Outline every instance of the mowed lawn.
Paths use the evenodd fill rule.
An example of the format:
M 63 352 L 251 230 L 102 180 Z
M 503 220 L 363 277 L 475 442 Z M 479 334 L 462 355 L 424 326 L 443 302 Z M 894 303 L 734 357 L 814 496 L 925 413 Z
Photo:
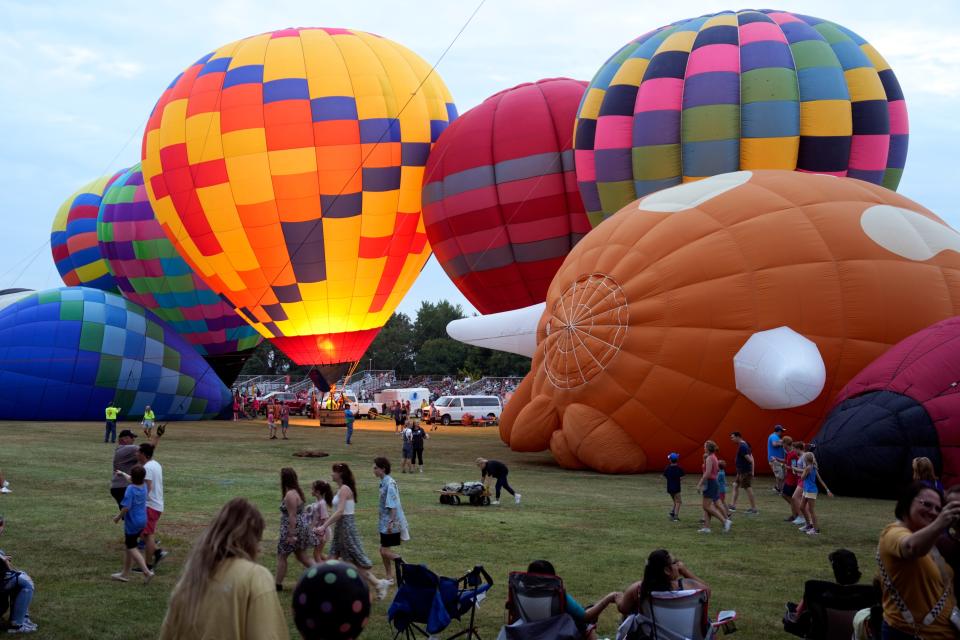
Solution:
M 222 504 L 234 496 L 245 496 L 259 506 L 268 521 L 260 561 L 273 572 L 279 523 L 279 468 L 294 466 L 307 496 L 312 479 L 329 479 L 331 462 L 347 461 L 358 475 L 358 520 L 367 552 L 381 575 L 376 525 L 377 481 L 372 472 L 372 458 L 384 454 L 393 461 L 413 539 L 401 548 L 406 561 L 426 564 L 442 575 L 456 576 L 481 563 L 497 583 L 478 612 L 482 637 L 491 640 L 502 623 L 508 571 L 524 569 L 531 559 L 544 558 L 554 562 L 570 594 L 587 604 L 640 578 L 648 552 L 667 547 L 713 588 L 711 610 L 736 609 L 739 617 L 737 639 L 785 637 L 779 624 L 785 601 L 799 599 L 804 579 L 830 577 L 827 553 L 841 546 L 856 551 L 867 580 L 875 573 L 872 557 L 880 530 L 892 517 L 893 503 L 846 498 L 820 499 L 821 536 L 805 536 L 783 521 L 786 505 L 770 491 L 768 478 L 757 481 L 760 516 L 737 515 L 731 534 L 698 535 L 696 477 L 684 478 L 685 503 L 679 524 L 668 521 L 669 501 L 660 474 L 620 477 L 558 469 L 548 453 L 516 454 L 502 444 L 495 428 L 441 428 L 427 441 L 424 474 L 400 474 L 400 444 L 391 422 L 359 422 L 351 448 L 343 444 L 343 430 L 292 426 L 289 441 L 268 441 L 263 423 L 241 422 L 171 423 L 155 457 L 164 467 L 166 508 L 158 533 L 170 555 L 151 584 L 112 582 L 109 575 L 120 569 L 123 527 L 110 521 L 116 510 L 108 490 L 114 446 L 102 443 L 102 423 L 0 423 L 0 463 L 14 492 L 0 497 L 0 512 L 6 517 L 7 531 L 0 544 L 34 579 L 38 588 L 30 614 L 41 630 L 33 637 L 65 639 L 139 639 L 157 636 L 169 595 L 192 543 Z M 505 499 L 500 507 L 441 506 L 436 491 L 444 482 L 477 479 L 476 456 L 501 459 L 510 466 L 510 483 L 524 495 L 521 506 Z M 375 604 L 364 638 L 392 638 L 386 615 L 389 599 Z M 293 557 L 281 603 L 289 613 L 292 589 L 301 570 Z M 619 615 L 611 608 L 601 617 L 600 636 L 614 637 Z M 329 458 L 305 459 L 291 456 L 301 448 L 328 450 Z M 289 614 L 291 637 L 298 637 Z M 120 423 L 117 430 L 138 425 Z

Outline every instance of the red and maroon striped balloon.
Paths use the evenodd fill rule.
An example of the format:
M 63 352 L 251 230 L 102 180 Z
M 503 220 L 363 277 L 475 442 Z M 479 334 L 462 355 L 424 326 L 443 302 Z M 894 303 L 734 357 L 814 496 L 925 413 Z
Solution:
M 497 93 L 453 122 L 438 140 L 427 163 L 423 193 L 423 213 L 428 238 L 442 267 L 469 301 L 484 314 L 520 308 L 544 301 L 549 283 L 570 250 L 591 228 L 577 187 L 573 164 L 572 139 L 575 116 L 587 83 L 559 77 L 525 84 Z

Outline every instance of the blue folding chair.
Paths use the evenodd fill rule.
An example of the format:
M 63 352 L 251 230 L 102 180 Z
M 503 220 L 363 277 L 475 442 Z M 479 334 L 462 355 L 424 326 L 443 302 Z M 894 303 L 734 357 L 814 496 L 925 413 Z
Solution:
M 395 561 L 398 590 L 388 610 L 388 619 L 396 630 L 394 640 L 402 636 L 407 640 L 414 640 L 419 635 L 426 637 L 438 634 L 449 626 L 452 620 L 462 620 L 463 616 L 469 613 L 469 618 L 464 629 L 449 637 L 448 640 L 463 637 L 481 639 L 475 627 L 476 605 L 493 585 L 493 580 L 480 564 L 459 578 L 440 577 L 424 565 L 406 564 L 399 558 Z

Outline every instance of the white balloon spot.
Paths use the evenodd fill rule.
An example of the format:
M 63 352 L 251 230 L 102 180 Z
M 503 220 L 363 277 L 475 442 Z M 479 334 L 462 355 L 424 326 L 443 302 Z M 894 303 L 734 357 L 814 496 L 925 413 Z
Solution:
M 889 205 L 874 205 L 865 210 L 860 219 L 862 229 L 869 238 L 886 250 L 911 260 L 926 261 L 943 251 L 950 250 L 960 252 L 960 234 L 948 226 L 911 210 Z
M 680 185 L 659 191 L 643 198 L 639 203 L 638 209 L 654 212 L 677 212 L 693 208 L 726 192 L 734 189 L 748 182 L 753 175 L 751 171 L 739 171 L 714 176 L 701 180 Z

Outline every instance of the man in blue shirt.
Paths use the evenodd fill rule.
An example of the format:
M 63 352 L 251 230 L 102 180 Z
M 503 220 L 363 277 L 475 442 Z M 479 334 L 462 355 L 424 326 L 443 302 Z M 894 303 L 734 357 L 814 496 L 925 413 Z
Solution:
M 349 403 L 344 405 L 344 411 L 346 431 L 346 444 L 351 446 L 351 441 L 353 430 L 354 416 Z
M 729 507 L 729 511 L 735 511 L 740 489 L 746 490 L 750 506 L 746 513 L 751 514 L 759 514 L 756 504 L 752 486 L 752 480 L 755 473 L 755 463 L 751 447 L 743 438 L 739 431 L 733 431 L 731 435 L 731 440 L 737 447 L 735 463 L 737 473 L 732 503 Z
M 779 494 L 781 493 L 785 476 L 783 462 L 785 458 L 785 451 L 782 443 L 783 435 L 785 428 L 781 425 L 777 424 L 768 438 L 767 447 L 768 460 L 776 480 L 774 491 Z

